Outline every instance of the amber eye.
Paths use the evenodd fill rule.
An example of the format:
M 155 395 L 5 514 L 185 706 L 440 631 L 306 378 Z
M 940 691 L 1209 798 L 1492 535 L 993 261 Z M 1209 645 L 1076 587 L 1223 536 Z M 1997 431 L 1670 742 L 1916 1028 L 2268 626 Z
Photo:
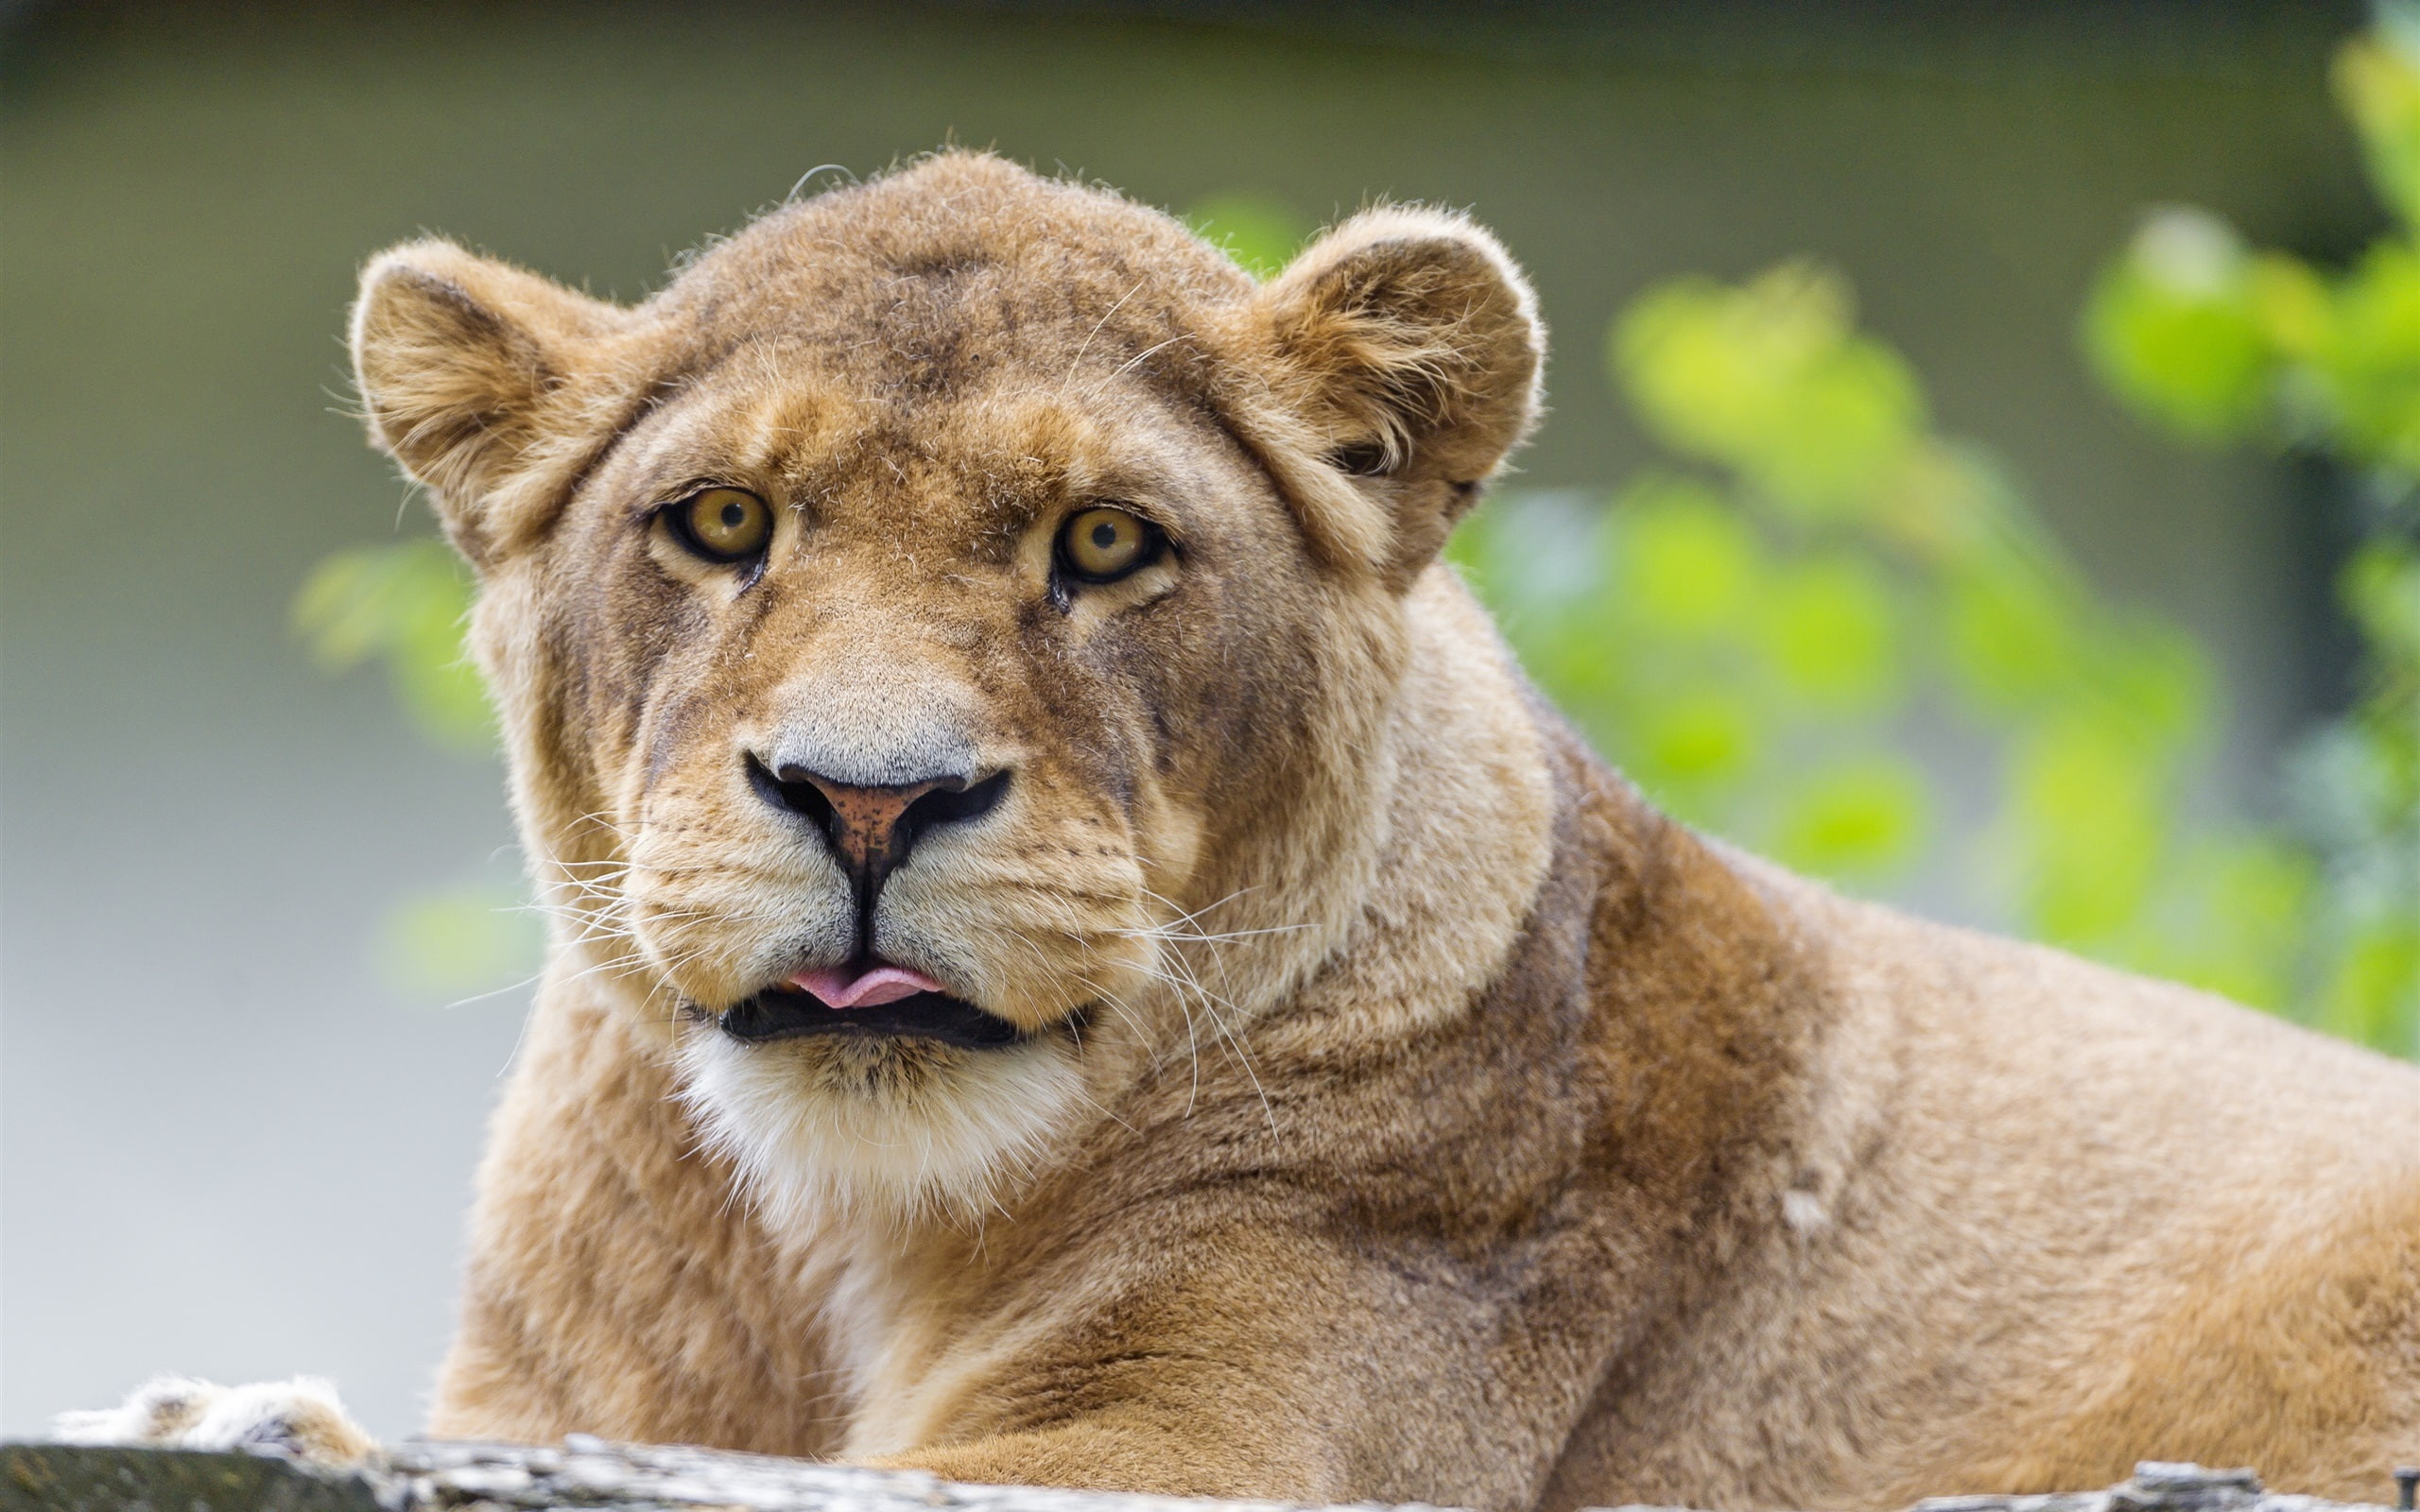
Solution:
M 668 514 L 677 535 L 696 553 L 717 562 L 734 562 L 764 551 L 772 532 L 772 516 L 767 504 L 753 494 L 736 488 L 708 488 L 670 507 Z
M 1058 545 L 1064 567 L 1075 576 L 1090 582 L 1106 582 L 1130 574 L 1156 558 L 1161 541 L 1156 528 L 1141 519 L 1121 509 L 1098 507 L 1076 513 L 1063 525 Z

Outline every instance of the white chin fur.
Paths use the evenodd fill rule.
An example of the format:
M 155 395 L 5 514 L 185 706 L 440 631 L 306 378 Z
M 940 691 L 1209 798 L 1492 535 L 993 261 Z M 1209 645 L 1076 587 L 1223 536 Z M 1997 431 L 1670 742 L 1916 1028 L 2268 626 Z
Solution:
M 811 1231 L 824 1217 L 852 1212 L 902 1220 L 931 1215 L 974 1220 L 1042 1158 L 1085 1101 L 1073 1047 L 1054 1034 L 1002 1049 L 974 1051 L 917 1044 L 901 1053 L 860 1042 L 822 1039 L 744 1045 L 702 1024 L 684 1036 L 679 1052 L 683 1098 L 710 1147 L 733 1162 L 760 1214 L 778 1231 Z

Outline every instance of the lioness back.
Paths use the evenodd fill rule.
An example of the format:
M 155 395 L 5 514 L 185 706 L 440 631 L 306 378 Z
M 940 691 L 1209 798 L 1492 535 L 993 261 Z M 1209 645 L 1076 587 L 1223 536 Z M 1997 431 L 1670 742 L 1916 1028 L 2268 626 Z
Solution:
M 1701 1332 L 1683 1332 L 1622 1389 L 1630 1405 L 1580 1435 L 1561 1480 L 1572 1503 L 1613 1482 L 1625 1499 L 1668 1503 L 1751 1469 L 1709 1463 L 1703 1445 L 1721 1440 L 1805 1467 L 1807 1502 L 1900 1504 L 1951 1486 L 2039 1487 L 2106 1485 L 2153 1456 L 2258 1466 L 2273 1484 L 2376 1501 L 2420 1437 L 2420 1110 L 2410 1068 L 2190 990 L 1842 899 L 1757 862 L 1739 868 L 1820 945 L 1839 1017 L 1821 1050 L 1803 1160 L 1778 1196 L 1783 1242 L 1725 1273 L 1736 1298 Z M 1671 1425 L 1720 1423 L 1729 1432 L 1673 1434 Z
M 1918 1493 L 2096 1487 L 2147 1457 L 2255 1465 L 2285 1488 L 2378 1497 L 2394 1458 L 2420 1458 L 2420 1073 L 2174 988 L 1841 900 L 1659 816 L 1539 702 L 1438 550 L 1536 418 L 1545 335 L 1521 271 L 1463 217 L 1390 207 L 1346 220 L 1263 284 L 1157 211 L 959 152 L 769 214 L 626 308 L 434 240 L 389 250 L 365 270 L 353 346 L 372 438 L 424 485 L 482 585 L 472 638 L 504 714 L 517 816 L 555 945 L 481 1174 L 462 1314 L 430 1421 L 440 1435 L 545 1440 L 571 1431 L 920 1467 L 952 1478 L 1308 1501 L 1420 1501 L 1503 1512 L 1636 1502 L 1717 1508 L 1899 1506 Z

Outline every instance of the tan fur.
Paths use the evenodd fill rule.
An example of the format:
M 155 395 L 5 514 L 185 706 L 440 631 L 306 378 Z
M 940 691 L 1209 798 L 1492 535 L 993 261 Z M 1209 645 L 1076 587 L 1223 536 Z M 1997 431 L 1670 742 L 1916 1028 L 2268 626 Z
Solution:
M 503 707 L 519 818 L 560 928 L 482 1175 L 463 1314 L 430 1425 L 437 1434 L 542 1439 L 573 1431 L 920 1466 L 961 1479 L 1512 1509 L 1639 1501 L 1717 1507 L 1894 1505 L 1920 1492 L 2099 1486 L 2144 1456 L 2255 1463 L 2291 1489 L 2378 1496 L 2389 1462 L 2420 1455 L 2420 1074 L 2191 993 L 1845 902 L 1661 819 L 1538 704 L 1435 549 L 1535 416 L 1543 336 L 1526 283 L 1493 239 L 1454 215 L 1396 208 L 1348 221 L 1264 287 L 1155 212 L 956 153 L 764 217 L 631 309 L 592 301 L 441 242 L 398 248 L 366 271 L 354 348 L 372 434 L 424 483 L 484 583 L 474 640 Z M 861 920 L 828 850 L 749 787 L 746 760 L 797 747 L 870 783 L 914 782 L 938 756 L 1011 775 L 997 812 L 924 839 L 883 888 L 871 926 L 881 952 L 1029 1033 L 1013 1050 L 822 1039 L 741 1045 L 712 1016 L 795 969 L 837 965 Z M 684 556 L 649 512 L 705 482 L 756 490 L 778 518 L 761 576 Z M 1050 566 L 1057 522 L 1104 500 L 1160 522 L 1178 549 L 1131 579 L 1068 591 Z

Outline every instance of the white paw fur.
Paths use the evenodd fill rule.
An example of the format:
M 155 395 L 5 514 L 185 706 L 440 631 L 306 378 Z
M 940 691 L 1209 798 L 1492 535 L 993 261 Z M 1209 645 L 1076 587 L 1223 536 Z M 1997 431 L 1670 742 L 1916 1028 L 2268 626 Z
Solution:
M 331 1383 L 314 1376 L 229 1387 L 192 1378 L 161 1374 L 140 1385 L 116 1408 L 62 1413 L 53 1419 L 53 1437 L 68 1444 L 134 1446 L 271 1453 L 329 1468 L 352 1468 L 374 1456 L 377 1443 L 347 1416 Z

